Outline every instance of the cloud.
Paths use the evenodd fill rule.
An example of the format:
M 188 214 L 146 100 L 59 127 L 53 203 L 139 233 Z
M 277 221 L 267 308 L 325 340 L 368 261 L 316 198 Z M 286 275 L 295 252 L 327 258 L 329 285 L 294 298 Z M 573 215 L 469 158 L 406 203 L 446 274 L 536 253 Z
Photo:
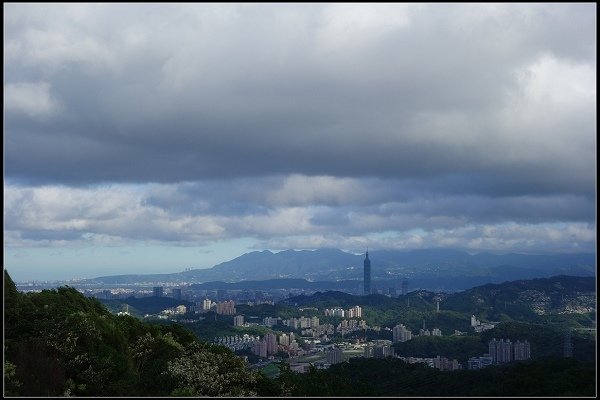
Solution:
M 436 178 L 453 171 L 473 176 L 483 172 L 506 182 L 512 176 L 531 190 L 593 192 L 594 176 L 588 165 L 594 160 L 595 88 L 595 19 L 585 16 L 590 7 L 561 5 L 495 6 L 313 5 L 302 7 L 279 5 L 172 6 L 94 5 L 93 12 L 84 7 L 44 6 L 56 19 L 41 18 L 43 13 L 24 4 L 7 7 L 7 42 L 12 52 L 7 61 L 7 84 L 44 75 L 70 116 L 49 126 L 8 118 L 6 125 L 7 176 L 29 182 L 76 184 L 104 182 L 173 182 L 283 174 L 321 175 L 343 177 Z M 67 143 L 76 143 L 79 151 L 67 152 Z M 54 147 L 42 138 L 53 132 Z M 565 37 L 576 44 L 572 50 L 565 45 Z
M 10 112 L 21 113 L 33 118 L 48 117 L 60 111 L 61 106 L 58 100 L 53 97 L 50 91 L 50 84 L 47 82 L 21 82 L 5 85 L 4 90 L 5 111 Z
M 59 186 L 28 187 L 9 185 L 5 187 L 5 222 L 6 242 L 10 247 L 39 246 L 124 245 L 137 242 L 189 246 L 203 245 L 217 241 L 251 237 L 276 248 L 284 243 L 308 245 L 318 243 L 331 247 L 336 243 L 345 248 L 369 243 L 373 247 L 457 246 L 468 249 L 506 249 L 511 242 L 515 247 L 532 250 L 522 243 L 531 243 L 531 249 L 553 251 L 561 246 L 572 249 L 567 243 L 577 243 L 581 251 L 592 249 L 595 242 L 594 226 L 595 208 L 593 199 L 581 196 L 510 197 L 492 198 L 479 195 L 447 195 L 415 189 L 405 182 L 402 195 L 388 188 L 403 182 L 349 178 L 291 176 L 243 180 L 246 187 L 239 190 L 236 181 L 226 186 L 223 182 L 137 185 L 125 184 L 78 188 Z M 314 189 L 297 201 L 296 195 L 309 187 Z
M 13 4 L 5 6 L 5 246 L 111 246 L 137 242 L 191 246 L 249 237 L 267 246 L 363 248 L 366 242 L 387 247 L 453 246 L 468 249 L 521 249 L 525 251 L 589 251 L 595 240 L 596 161 L 596 4 L 356 4 L 146 4 Z

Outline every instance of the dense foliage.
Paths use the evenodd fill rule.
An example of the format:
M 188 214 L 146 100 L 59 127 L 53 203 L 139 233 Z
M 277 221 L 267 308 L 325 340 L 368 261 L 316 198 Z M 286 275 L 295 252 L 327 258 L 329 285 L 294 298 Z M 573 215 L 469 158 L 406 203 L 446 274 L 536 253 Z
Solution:
M 199 342 L 193 333 L 177 324 L 148 324 L 129 316 L 118 316 L 111 314 L 96 299 L 88 299 L 71 287 L 63 287 L 38 293 L 22 294 L 18 292 L 9 276 L 5 271 L 5 360 L 4 364 L 5 394 L 25 396 L 55 396 L 68 395 L 91 396 L 111 396 L 226 395 L 256 395 L 265 378 L 258 373 L 247 369 L 243 361 L 226 348 Z
M 466 365 L 466 361 L 471 357 L 478 357 L 488 352 L 488 345 L 481 340 L 479 336 L 418 336 L 409 341 L 394 344 L 396 354 L 400 356 L 422 357 L 431 358 L 438 356 L 444 356 L 452 359 L 456 359 L 464 365 Z
M 595 368 L 593 364 L 584 364 L 572 359 L 546 359 L 500 366 L 494 366 L 479 370 L 464 370 L 445 372 L 418 364 L 407 364 L 400 360 L 388 358 L 384 360 L 356 358 L 344 363 L 334 365 L 326 370 L 318 370 L 312 367 L 307 374 L 296 374 L 283 367 L 277 381 L 285 394 L 295 396 L 352 396 L 356 397 L 371 396 L 541 396 L 595 396 Z

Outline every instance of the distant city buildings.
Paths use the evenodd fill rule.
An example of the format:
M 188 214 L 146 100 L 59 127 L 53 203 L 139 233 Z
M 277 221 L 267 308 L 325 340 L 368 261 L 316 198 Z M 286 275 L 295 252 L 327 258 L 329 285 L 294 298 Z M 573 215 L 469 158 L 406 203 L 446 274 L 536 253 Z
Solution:
M 268 327 L 272 327 L 276 325 L 280 322 L 280 318 L 276 317 L 264 317 L 262 323 L 263 321 L 263 325 Z
M 211 300 L 207 298 L 207 299 L 204 300 L 202 304 L 202 310 L 206 312 L 207 311 L 211 310 L 211 308 L 216 304 L 211 301 Z
M 164 287 L 160 286 L 156 286 L 158 287 L 153 287 L 153 296 L 156 297 L 163 297 L 164 291 Z
M 291 342 L 290 336 L 284 333 L 285 334 L 280 335 L 279 338 L 279 344 L 283 346 L 289 346 Z M 293 333 L 290 334 L 293 335 Z
M 473 357 L 469 358 L 467 365 L 468 369 L 472 370 L 484 368 L 493 364 L 493 358 L 488 355 L 485 355 L 481 357 Z
M 395 326 L 392 331 L 393 333 L 393 342 L 404 342 L 408 341 L 412 339 L 412 332 L 406 328 L 403 324 L 398 324 L 400 325 Z
M 339 307 L 324 310 L 324 316 L 337 317 L 358 318 L 362 317 L 362 308 L 359 306 L 355 306 L 347 310 L 345 310 Z
M 452 371 L 462 369 L 462 365 L 455 359 L 451 360 L 445 357 L 437 356 L 437 357 L 433 359 L 433 367 L 438 369 L 442 371 Z
M 530 349 L 530 344 L 527 340 L 523 342 L 517 341 L 513 343 L 508 339 L 503 339 L 497 340 L 494 338 L 488 343 L 489 355 L 492 359 L 493 364 L 498 364 L 507 363 L 513 361 L 525 360 L 529 359 L 531 354 Z
M 228 300 L 230 301 L 225 301 L 217 303 L 216 306 L 216 312 L 217 314 L 228 315 L 234 315 L 236 312 L 235 306 L 235 302 L 232 300 Z
M 236 315 L 234 318 L 234 326 L 244 326 L 244 316 L 242 315 Z
M 344 317 L 345 315 L 345 310 L 341 309 L 343 308 L 336 307 L 338 308 L 326 309 L 324 310 L 324 314 L 325 316 L 338 317 Z
M 350 318 L 361 318 L 362 316 L 362 310 L 360 306 L 355 306 L 347 310 L 347 317 Z
M 526 360 L 531 358 L 531 354 L 530 343 L 527 341 L 521 342 L 518 340 L 514 343 L 513 347 L 514 353 L 514 360 L 517 361 Z
M 327 363 L 331 364 L 332 365 L 340 363 L 343 361 L 343 354 L 342 349 L 341 349 L 337 347 L 332 347 L 327 353 L 326 357 Z
M 394 356 L 394 350 L 392 346 L 392 342 L 388 340 L 377 340 L 368 343 L 364 348 L 363 357 L 368 358 L 378 358 L 382 359 Z
M 267 333 L 264 338 L 265 341 L 267 345 L 267 355 L 273 355 L 277 353 L 278 349 L 277 336 L 273 333 Z
M 182 290 L 179 288 L 173 288 L 171 292 L 173 298 L 177 300 L 181 300 L 182 298 Z
M 476 318 L 474 314 L 471 317 L 471 326 L 474 328 L 475 332 L 481 333 L 482 332 L 494 328 L 496 323 L 488 322 L 483 322 L 483 323 Z

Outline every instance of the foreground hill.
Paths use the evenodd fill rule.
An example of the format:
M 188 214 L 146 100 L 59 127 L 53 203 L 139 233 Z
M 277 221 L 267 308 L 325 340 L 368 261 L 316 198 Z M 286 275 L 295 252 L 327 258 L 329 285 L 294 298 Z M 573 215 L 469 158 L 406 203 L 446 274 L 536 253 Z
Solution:
M 389 284 L 399 285 L 402 279 L 410 278 L 412 287 L 445 287 L 449 289 L 463 289 L 490 282 L 497 283 L 509 280 L 551 276 L 560 274 L 580 276 L 593 276 L 595 272 L 595 254 L 524 255 L 520 254 L 510 254 L 498 255 L 483 253 L 472 255 L 460 251 L 435 249 L 406 251 L 392 250 L 371 251 L 370 256 L 372 264 L 372 276 L 374 281 L 385 281 Z M 267 251 L 251 252 L 208 269 L 197 269 L 174 274 L 126 275 L 100 277 L 86 281 L 108 284 L 143 282 L 187 281 L 199 283 L 213 281 L 236 282 L 247 280 L 262 280 L 282 278 L 297 279 L 306 279 L 310 281 L 362 280 L 364 254 L 357 255 L 336 249 L 319 249 L 314 251 L 304 250 L 299 251 L 289 250 L 274 253 Z
M 67 287 L 35 293 L 21 294 L 17 290 L 5 270 L 4 280 L 5 306 L 4 312 L 5 396 L 148 396 L 155 397 L 174 395 L 203 396 L 244 396 L 256 394 L 262 376 L 247 369 L 244 362 L 227 349 L 198 341 L 190 331 L 178 325 L 155 325 L 144 323 L 133 317 L 112 315 L 96 300 L 86 298 L 74 289 Z

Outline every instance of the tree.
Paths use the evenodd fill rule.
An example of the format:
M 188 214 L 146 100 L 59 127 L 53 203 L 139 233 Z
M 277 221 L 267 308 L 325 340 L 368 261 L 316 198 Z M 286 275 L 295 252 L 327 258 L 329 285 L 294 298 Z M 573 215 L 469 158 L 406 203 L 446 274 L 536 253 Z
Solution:
M 171 394 L 177 396 L 257 396 L 256 384 L 258 379 L 258 373 L 248 370 L 244 361 L 225 348 L 195 342 L 186 346 L 183 354 L 168 363 L 166 373 L 174 379 L 177 383 L 176 387 Z

